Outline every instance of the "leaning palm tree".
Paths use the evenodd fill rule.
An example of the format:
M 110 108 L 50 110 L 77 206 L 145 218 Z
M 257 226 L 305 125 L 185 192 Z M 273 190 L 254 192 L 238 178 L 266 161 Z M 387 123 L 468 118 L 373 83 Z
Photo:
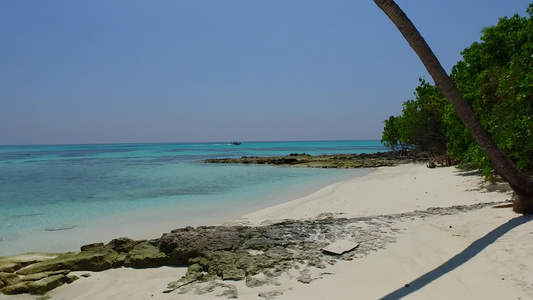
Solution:
M 518 213 L 529 214 L 533 214 L 533 179 L 518 169 L 515 165 L 496 144 L 488 132 L 483 128 L 470 107 L 464 99 L 453 81 L 447 74 L 434 54 L 424 39 L 410 20 L 397 4 L 392 0 L 373 0 L 376 4 L 391 20 L 399 30 L 409 44 L 417 54 L 438 87 L 452 105 L 459 117 L 476 141 L 486 153 L 491 162 L 494 169 L 502 178 L 508 182 L 517 196 L 513 204 L 513 210 Z

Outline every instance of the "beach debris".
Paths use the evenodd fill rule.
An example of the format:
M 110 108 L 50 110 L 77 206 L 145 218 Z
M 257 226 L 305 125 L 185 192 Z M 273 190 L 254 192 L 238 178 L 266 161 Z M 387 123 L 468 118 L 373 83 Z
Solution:
M 247 287 L 253 288 L 265 285 L 279 285 L 279 283 L 275 277 L 268 277 L 263 274 L 259 274 L 254 276 L 249 275 L 246 277 L 245 282 Z
M 183 293 L 189 293 L 197 295 L 203 295 L 211 293 L 221 293 L 214 296 L 218 297 L 224 297 L 228 299 L 234 299 L 238 298 L 238 291 L 236 285 L 220 282 L 210 281 L 212 282 L 204 282 L 197 284 L 184 286 L 181 291 Z
M 446 154 L 442 154 L 438 155 L 434 154 L 429 156 L 429 160 L 426 165 L 428 168 L 445 167 L 456 165 L 457 165 L 458 161 L 455 160 L 450 157 L 450 155 Z
M 507 204 L 502 204 L 491 207 L 493 208 L 511 208 L 513 207 L 513 203 L 505 203 Z
M 278 296 L 280 296 L 284 294 L 284 291 L 282 290 L 274 290 L 272 291 L 266 292 L 262 292 L 258 294 L 258 296 L 264 298 L 268 300 L 274 299 Z
M 201 280 L 204 276 L 203 272 L 203 268 L 198 264 L 194 264 L 190 266 L 189 267 L 185 276 L 181 277 L 179 280 L 172 282 L 167 285 L 167 290 L 163 291 L 163 293 L 169 293 L 175 290 L 192 283 Z
M 300 275 L 297 279 L 297 281 L 302 283 L 307 284 L 311 283 L 313 279 L 311 277 L 311 271 L 307 268 L 300 272 Z
M 359 243 L 357 243 L 349 241 L 342 240 L 338 240 L 323 248 L 320 250 L 327 254 L 341 255 L 345 253 L 349 252 L 355 249 L 359 246 Z
M 234 299 L 238 298 L 238 291 L 235 285 L 227 284 L 219 284 L 220 287 L 226 288 L 221 294 L 215 295 L 218 297 L 225 297 L 228 299 Z

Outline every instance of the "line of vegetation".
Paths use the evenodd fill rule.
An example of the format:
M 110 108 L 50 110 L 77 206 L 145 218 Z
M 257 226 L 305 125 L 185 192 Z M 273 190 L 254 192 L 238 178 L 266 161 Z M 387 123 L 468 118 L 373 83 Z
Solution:
M 528 17 L 514 16 L 500 18 L 497 25 L 484 28 L 479 42 L 474 43 L 462 52 L 463 59 L 454 66 L 450 76 L 484 128 L 489 132 L 500 149 L 516 164 L 519 169 L 528 174 L 533 175 L 533 3 L 527 8 Z M 386 120 L 381 141 L 393 151 L 412 151 L 426 154 L 431 157 L 447 156 L 456 162 L 463 168 L 474 168 L 482 170 L 486 178 L 490 179 L 495 173 L 490 160 L 465 127 L 451 105 L 437 87 L 424 79 L 420 79 L 420 85 L 416 88 L 413 99 L 404 102 L 402 112 L 399 116 L 391 116 Z

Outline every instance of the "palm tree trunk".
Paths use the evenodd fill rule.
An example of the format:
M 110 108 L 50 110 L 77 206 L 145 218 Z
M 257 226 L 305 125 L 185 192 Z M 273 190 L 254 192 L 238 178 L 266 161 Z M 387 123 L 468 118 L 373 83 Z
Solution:
M 392 0 L 373 0 L 376 4 L 392 21 L 419 57 L 438 87 L 452 105 L 460 118 L 475 140 L 486 153 L 492 164 L 495 170 L 503 179 L 507 181 L 518 196 L 513 205 L 513 210 L 518 213 L 529 214 L 533 214 L 533 179 L 518 169 L 515 165 L 496 144 L 488 132 L 483 128 L 470 107 L 464 99 L 452 80 L 447 74 L 432 51 L 416 28 L 399 6 Z

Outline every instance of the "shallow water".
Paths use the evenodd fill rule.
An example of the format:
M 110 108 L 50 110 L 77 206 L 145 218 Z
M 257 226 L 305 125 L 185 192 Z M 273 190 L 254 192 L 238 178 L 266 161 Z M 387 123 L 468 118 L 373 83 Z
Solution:
M 227 143 L 134 144 L 94 145 L 4 146 L 0 146 L 0 256 L 29 251 L 63 251 L 61 244 L 52 249 L 47 245 L 41 245 L 35 236 L 66 234 L 61 231 L 72 231 L 99 222 L 109 226 L 97 229 L 110 232 L 128 222 L 135 223 L 138 231 L 142 231 L 138 225 L 149 226 L 159 217 L 166 227 L 174 216 L 176 227 L 197 223 L 193 220 L 220 220 L 296 198 L 331 183 L 367 173 L 363 170 L 314 169 L 264 166 L 203 164 L 196 161 L 208 158 L 287 155 L 291 153 L 326 154 L 351 153 L 370 153 L 387 150 L 377 141 L 329 141 L 325 142 L 265 142 L 243 143 L 238 146 Z M 143 216 L 150 216 L 151 220 L 142 223 Z

